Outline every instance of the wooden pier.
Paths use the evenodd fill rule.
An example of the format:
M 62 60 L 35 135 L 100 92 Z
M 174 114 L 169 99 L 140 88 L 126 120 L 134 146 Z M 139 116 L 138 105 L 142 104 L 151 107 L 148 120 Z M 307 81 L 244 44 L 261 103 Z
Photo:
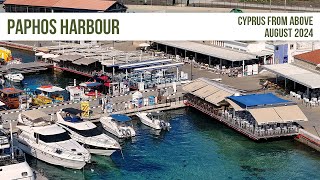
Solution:
M 32 73 L 42 71 L 52 67 L 52 65 L 47 63 L 39 62 L 32 62 L 30 63 L 13 64 L 9 64 L 5 66 L 0 67 L 0 73 L 1 75 L 5 75 L 5 74 L 14 72 L 19 73 L 25 74 L 28 73 Z

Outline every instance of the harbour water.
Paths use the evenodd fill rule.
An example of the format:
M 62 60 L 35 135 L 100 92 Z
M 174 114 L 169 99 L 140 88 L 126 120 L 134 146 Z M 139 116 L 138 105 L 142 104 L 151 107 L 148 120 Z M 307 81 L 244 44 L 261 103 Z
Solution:
M 320 160 L 319 153 L 293 140 L 286 140 L 258 143 L 252 141 L 204 115 L 197 111 L 182 109 L 168 112 L 172 117 L 170 121 L 172 128 L 169 132 L 163 133 L 158 136 L 153 134 L 149 128 L 139 123 L 135 124 L 137 135 L 134 141 L 127 141 L 123 143 L 123 160 L 120 152 L 116 153 L 109 157 L 94 156 L 92 164 L 87 165 L 83 171 L 78 171 L 52 166 L 39 161 L 31 160 L 31 166 L 37 169 L 41 169 L 45 172 L 45 176 L 51 179 L 303 179 L 307 177 L 310 179 L 319 179 Z
M 135 126 L 137 137 L 132 141 L 128 141 L 122 142 L 123 158 L 120 152 L 115 153 L 110 157 L 94 156 L 92 163 L 85 166 L 84 170 L 73 170 L 50 165 L 32 158 L 28 156 L 28 160 L 31 166 L 39 171 L 43 171 L 48 179 L 58 180 L 67 179 L 307 179 L 320 179 L 320 175 L 318 171 L 320 168 L 320 157 L 318 152 L 292 139 L 286 140 L 271 141 L 258 143 L 252 141 L 219 123 L 198 111 L 187 109 L 181 109 L 167 112 L 171 115 L 170 121 L 172 128 L 169 132 L 161 133 L 158 136 L 147 127 L 136 121 Z M 41 74 L 26 75 L 26 81 L 28 85 L 35 81 L 40 82 L 46 81 L 63 87 L 67 84 L 72 81 L 75 76 L 71 74 L 62 73 L 54 75 L 41 73 Z M 16 57 L 21 57 L 26 62 L 34 60 L 33 54 L 15 50 L 13 53 Z

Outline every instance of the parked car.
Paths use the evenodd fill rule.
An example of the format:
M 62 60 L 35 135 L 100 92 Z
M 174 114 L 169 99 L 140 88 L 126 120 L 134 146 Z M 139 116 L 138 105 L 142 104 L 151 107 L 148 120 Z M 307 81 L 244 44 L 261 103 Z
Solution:
M 230 11 L 232 13 L 243 13 L 243 11 L 242 10 L 238 8 L 235 8 Z

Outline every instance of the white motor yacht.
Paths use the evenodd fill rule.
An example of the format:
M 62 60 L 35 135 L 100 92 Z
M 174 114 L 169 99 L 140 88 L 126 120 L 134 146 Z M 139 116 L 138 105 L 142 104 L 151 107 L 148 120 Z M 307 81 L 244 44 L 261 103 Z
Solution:
M 88 149 L 90 153 L 94 154 L 103 155 L 109 156 L 117 150 L 121 150 L 121 146 L 117 141 L 112 138 L 108 136 L 98 129 L 96 125 L 89 121 L 82 119 L 79 114 L 80 114 L 84 111 L 80 111 L 82 110 L 71 108 L 66 108 L 57 112 L 57 124 L 67 130 L 72 138 L 81 144 Z
M 136 134 L 131 121 L 132 119 L 129 117 L 125 115 L 121 114 L 112 114 L 109 116 L 104 116 L 100 118 L 100 121 L 102 125 L 105 130 L 119 138 L 130 138 L 135 136 Z
M 171 127 L 170 123 L 160 119 L 161 113 L 149 113 L 139 112 L 135 114 L 138 116 L 142 123 L 154 129 L 159 130 L 169 130 Z
M 12 146 L 12 144 L 10 145 L 8 138 L 2 134 L 0 136 L 0 175 L 1 179 L 19 179 L 23 180 L 27 179 L 29 180 L 33 180 L 35 179 L 33 171 L 25 160 L 25 157 L 23 152 L 19 148 L 15 147 Z
M 91 156 L 87 149 L 83 147 L 69 136 L 68 132 L 56 124 L 52 124 L 47 120 L 44 119 L 49 116 L 43 112 L 39 110 L 33 110 L 29 111 L 25 111 L 18 115 L 18 122 L 22 124 L 15 126 L 20 130 L 15 138 L 14 136 L 14 144 L 24 151 L 26 153 L 34 157 L 51 164 L 66 167 L 66 168 L 79 169 L 83 168 L 87 162 L 90 162 Z
M 21 82 L 24 78 L 24 76 L 20 73 L 8 73 L 10 74 L 6 74 L 4 77 L 9 80 L 15 82 Z

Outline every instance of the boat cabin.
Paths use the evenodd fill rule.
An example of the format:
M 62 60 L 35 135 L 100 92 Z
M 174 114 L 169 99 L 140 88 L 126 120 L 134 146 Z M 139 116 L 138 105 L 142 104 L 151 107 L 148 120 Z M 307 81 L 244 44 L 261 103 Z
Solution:
M 48 85 L 46 86 L 41 86 L 36 89 L 42 93 L 38 94 L 34 99 L 33 97 L 32 104 L 35 105 L 44 105 L 49 104 L 63 102 L 64 100 L 63 94 L 62 96 L 61 92 L 65 90 L 64 89 L 56 86 Z
M 15 109 L 19 108 L 20 103 L 19 100 L 19 96 L 25 91 L 14 88 L 5 88 L 0 90 L 0 101 L 1 101 L 10 109 Z
M 86 96 L 96 96 L 96 92 L 97 90 L 97 95 L 99 96 L 101 95 L 100 91 L 101 87 L 102 84 L 97 82 L 83 82 L 85 83 L 80 83 L 79 85 L 80 87 L 83 91 Z
M 102 134 L 102 133 L 98 128 L 98 127 L 91 122 L 90 121 L 86 121 L 80 117 L 80 115 L 83 111 L 78 109 L 72 108 L 65 108 L 61 110 L 60 114 L 64 121 L 62 122 L 58 117 L 58 123 L 60 124 L 71 131 L 72 131 L 80 135 L 85 137 L 89 137 L 96 136 Z
M 61 110 L 61 113 L 60 113 L 63 119 L 68 122 L 74 122 L 72 123 L 78 122 L 82 122 L 83 120 L 80 116 L 83 111 L 78 109 L 72 108 L 65 108 Z

